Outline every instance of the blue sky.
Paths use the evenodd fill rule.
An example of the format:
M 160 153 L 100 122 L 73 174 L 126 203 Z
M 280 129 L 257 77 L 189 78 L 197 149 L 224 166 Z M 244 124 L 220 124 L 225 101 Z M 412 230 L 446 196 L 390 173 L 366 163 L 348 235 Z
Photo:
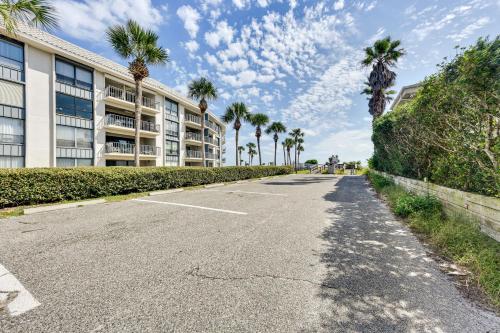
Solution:
M 323 162 L 332 154 L 339 154 L 341 160 L 360 160 L 364 163 L 372 154 L 371 133 L 371 119 L 367 111 L 367 101 L 360 93 L 368 70 L 361 67 L 362 49 L 377 39 L 388 35 L 401 41 L 408 54 L 400 61 L 396 71 L 398 75 L 396 89 L 419 81 L 436 70 L 436 65 L 445 57 L 451 57 L 455 54 L 454 45 L 470 45 L 480 36 L 496 36 L 499 32 L 500 0 L 341 0 L 325 1 L 277 0 L 204 0 L 181 1 L 139 0 L 54 0 L 61 20 L 59 36 L 123 64 L 104 39 L 104 31 L 109 24 L 122 23 L 131 18 L 158 32 L 161 45 L 169 50 L 171 61 L 167 66 L 150 69 L 153 77 L 185 94 L 188 81 L 203 75 L 212 80 L 219 89 L 220 98 L 208 107 L 217 115 L 223 114 L 226 106 L 236 101 L 244 101 L 253 112 L 267 113 L 273 121 L 283 121 L 289 129 L 300 127 L 305 131 L 305 151 L 300 159 L 316 158 Z M 227 164 L 234 164 L 234 132 L 229 125 L 227 133 Z M 272 161 L 273 143 L 270 135 L 262 138 L 263 162 Z M 240 136 L 240 143 L 255 142 L 254 129 L 248 124 L 244 124 Z M 282 151 L 278 150 L 279 164 L 282 159 Z

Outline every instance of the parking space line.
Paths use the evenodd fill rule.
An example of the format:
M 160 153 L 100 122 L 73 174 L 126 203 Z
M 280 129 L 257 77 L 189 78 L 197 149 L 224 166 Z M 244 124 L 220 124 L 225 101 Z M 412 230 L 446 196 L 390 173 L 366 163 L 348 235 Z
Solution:
M 285 197 L 288 195 L 284 194 L 281 194 L 265 192 L 255 192 L 251 191 L 233 190 L 207 190 L 205 191 L 216 192 L 234 193 L 253 194 L 262 195 L 281 196 Z
M 207 207 L 193 205 L 178 203 L 159 201 L 140 199 L 133 199 L 133 201 L 145 202 L 161 204 L 184 207 L 193 208 L 220 212 L 227 213 L 241 215 L 246 215 L 249 213 L 236 211 L 222 209 Z
M 0 301 L 6 308 L 11 316 L 18 316 L 40 305 L 40 304 L 24 287 L 16 278 L 13 274 L 8 271 L 5 267 L 0 264 Z

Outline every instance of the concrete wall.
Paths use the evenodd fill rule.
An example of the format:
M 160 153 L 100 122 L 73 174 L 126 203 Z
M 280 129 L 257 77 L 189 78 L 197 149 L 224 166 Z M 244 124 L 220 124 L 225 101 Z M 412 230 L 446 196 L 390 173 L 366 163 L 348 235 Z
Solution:
M 106 161 L 104 155 L 105 151 L 106 131 L 104 130 L 105 120 L 105 103 L 104 99 L 105 89 L 105 78 L 104 73 L 98 71 L 94 71 L 94 128 L 94 166 L 106 166 Z
M 425 195 L 429 194 L 439 199 L 443 204 L 446 211 L 464 214 L 480 222 L 481 230 L 488 235 L 500 242 L 500 199 L 461 191 L 437 185 L 431 183 L 403 177 L 391 175 L 386 173 L 376 171 L 380 174 L 389 178 L 393 179 L 395 183 L 414 193 Z
M 26 100 L 26 131 L 25 135 L 26 149 L 25 153 L 26 159 L 26 167 L 49 167 L 55 165 L 55 153 L 54 125 L 55 111 L 53 98 L 54 94 L 53 82 L 54 78 L 53 55 L 30 46 L 26 46 L 25 52 L 26 56 L 26 77 L 27 87 L 25 96 Z

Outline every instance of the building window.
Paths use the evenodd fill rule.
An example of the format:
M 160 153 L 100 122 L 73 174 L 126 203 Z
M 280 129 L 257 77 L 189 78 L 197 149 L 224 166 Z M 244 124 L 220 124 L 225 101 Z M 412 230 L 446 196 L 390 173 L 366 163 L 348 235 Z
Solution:
M 5 40 L 0 38 L 0 65 L 6 66 L 15 69 L 19 71 L 24 71 L 24 65 L 23 48 L 22 46 Z
M 168 120 L 166 120 L 165 123 L 165 134 L 168 136 L 176 137 L 176 139 L 179 135 L 179 124 L 176 122 Z
M 92 100 L 88 100 L 56 92 L 56 113 L 72 116 L 76 116 L 82 118 L 89 119 L 93 119 L 93 104 Z
M 175 117 L 173 118 L 178 118 L 178 104 L 168 99 L 165 99 L 165 114 L 168 116 Z
M 92 166 L 92 159 L 64 158 L 57 158 L 56 161 L 56 166 L 59 167 L 66 167 L 85 166 Z
M 93 131 L 88 129 L 79 128 L 57 125 L 56 132 L 56 146 L 59 147 L 84 148 L 92 148 L 93 144 Z
M 177 156 L 179 152 L 179 142 L 167 140 L 166 142 L 165 149 L 166 155 L 172 156 L 173 155 Z
M 24 167 L 24 159 L 25 158 L 21 157 L 20 157 L 0 156 L 0 168 L 19 168 Z
M 3 117 L 0 117 L 0 143 L 17 144 L 24 144 L 24 121 L 20 119 L 16 119 Z
M 71 63 L 58 59 L 56 59 L 56 77 L 59 82 L 71 85 L 76 86 L 89 90 L 93 90 L 93 78 L 92 71 L 75 65 Z

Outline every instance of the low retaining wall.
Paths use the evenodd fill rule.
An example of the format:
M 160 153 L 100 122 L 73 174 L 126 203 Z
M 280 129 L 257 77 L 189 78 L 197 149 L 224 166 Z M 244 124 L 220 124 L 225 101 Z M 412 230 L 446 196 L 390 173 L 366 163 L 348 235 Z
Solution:
M 376 173 L 392 179 L 397 184 L 414 193 L 422 195 L 430 195 L 439 199 L 443 204 L 446 211 L 450 212 L 463 213 L 478 221 L 483 232 L 500 242 L 500 199 L 466 192 L 441 186 L 431 183 L 389 174 L 383 172 L 375 171 Z

